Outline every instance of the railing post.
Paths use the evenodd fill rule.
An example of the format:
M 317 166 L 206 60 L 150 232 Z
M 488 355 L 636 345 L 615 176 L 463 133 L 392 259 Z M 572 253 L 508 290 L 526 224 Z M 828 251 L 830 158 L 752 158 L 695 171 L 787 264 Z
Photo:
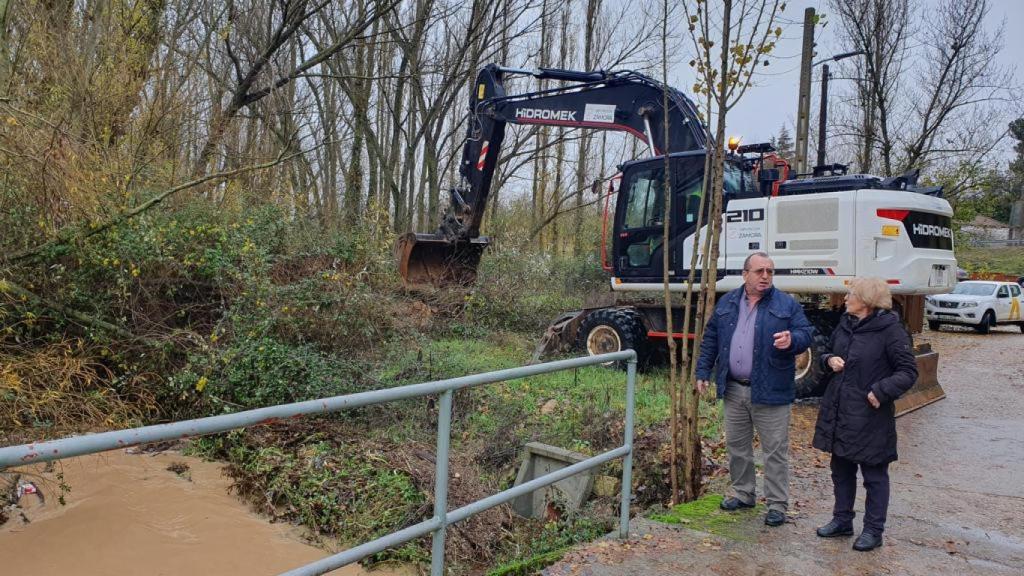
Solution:
M 625 539 L 629 537 L 629 520 L 631 493 L 632 465 L 633 453 L 633 432 L 635 393 L 635 383 L 637 364 L 637 360 L 635 356 L 627 362 L 627 383 L 624 434 L 624 446 L 629 449 L 624 457 L 623 464 L 621 494 L 620 527 L 619 534 L 620 538 Z
M 435 470 L 435 496 L 434 517 L 440 520 L 440 524 L 433 534 L 431 564 L 431 576 L 442 576 L 444 571 L 445 536 L 447 521 L 447 505 L 450 439 L 453 391 L 449 389 L 442 394 L 438 415 L 437 444 Z

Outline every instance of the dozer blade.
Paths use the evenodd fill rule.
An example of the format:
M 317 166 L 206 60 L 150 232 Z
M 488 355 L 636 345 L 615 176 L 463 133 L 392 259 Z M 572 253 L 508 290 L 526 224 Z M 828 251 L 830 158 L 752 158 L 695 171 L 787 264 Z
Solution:
M 945 393 L 937 379 L 937 371 L 938 353 L 931 350 L 930 344 L 921 344 L 915 351 L 915 355 L 918 372 L 918 377 L 913 387 L 895 402 L 896 417 L 898 417 L 945 398 Z
M 468 286 L 475 281 L 480 257 L 490 241 L 485 237 L 479 237 L 466 241 L 451 241 L 438 234 L 407 233 L 398 238 L 396 249 L 400 274 L 406 287 L 432 286 L 436 287 L 457 286 Z
M 536 347 L 529 364 L 536 364 L 549 355 L 568 350 L 575 342 L 577 333 L 582 320 L 589 314 L 590 310 L 579 310 L 565 313 L 558 317 L 546 330 Z

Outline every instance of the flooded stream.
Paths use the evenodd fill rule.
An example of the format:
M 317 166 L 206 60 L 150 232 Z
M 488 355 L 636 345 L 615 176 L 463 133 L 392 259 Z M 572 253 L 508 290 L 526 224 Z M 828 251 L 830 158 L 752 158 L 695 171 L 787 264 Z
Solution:
M 171 452 L 155 454 L 129 454 L 122 450 L 56 462 L 52 472 L 36 476 L 25 474 L 22 479 L 34 482 L 43 492 L 45 500 L 31 493 L 22 497 L 20 503 L 28 523 L 16 512 L 0 529 L 0 573 L 15 575 L 50 575 L 105 576 L 141 574 L 165 576 L 203 574 L 230 576 L 275 575 L 324 557 L 329 553 L 304 543 L 297 528 L 282 524 L 273 524 L 248 510 L 245 504 L 227 492 L 230 480 L 221 474 L 221 465 Z M 331 573 L 349 576 L 368 574 L 380 576 L 415 573 L 378 570 L 368 573 L 356 565 Z M 65 495 L 66 505 L 59 505 L 58 471 L 71 490 Z M 167 469 L 175 464 L 180 474 Z

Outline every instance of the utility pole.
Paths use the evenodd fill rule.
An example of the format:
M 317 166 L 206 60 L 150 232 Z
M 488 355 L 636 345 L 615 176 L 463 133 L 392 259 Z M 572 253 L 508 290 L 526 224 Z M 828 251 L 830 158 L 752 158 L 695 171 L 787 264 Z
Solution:
M 829 65 L 825 64 L 822 71 L 822 76 L 819 120 L 817 161 L 816 166 L 821 166 L 825 164 L 828 98 L 828 86 L 830 78 L 830 70 Z M 851 52 L 843 53 L 811 64 L 811 68 L 825 62 L 838 61 L 854 56 L 866 54 L 866 50 L 859 50 Z
M 812 66 L 814 51 L 814 42 L 815 12 L 814 8 L 807 8 L 804 15 L 802 55 L 797 119 L 796 128 L 796 149 L 795 170 L 797 174 L 807 173 L 807 159 L 809 124 L 810 94 Z
M 826 130 L 828 90 L 828 85 L 830 73 L 829 67 L 826 63 L 823 67 L 821 87 L 821 94 L 819 120 L 817 160 L 816 166 L 823 166 L 825 162 Z

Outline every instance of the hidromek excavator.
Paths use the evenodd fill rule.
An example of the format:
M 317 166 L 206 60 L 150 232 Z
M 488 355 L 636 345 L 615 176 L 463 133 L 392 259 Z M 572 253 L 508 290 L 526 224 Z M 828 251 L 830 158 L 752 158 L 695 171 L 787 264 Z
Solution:
M 479 232 L 507 124 L 531 124 L 624 131 L 642 140 L 651 156 L 624 163 L 611 226 L 611 244 L 605 267 L 610 271 L 613 294 L 661 292 L 663 279 L 663 198 L 668 158 L 673 214 L 669 215 L 670 290 L 685 291 L 697 228 L 703 209 L 705 158 L 714 143 L 691 101 L 681 92 L 637 72 L 584 72 L 558 69 L 520 70 L 489 64 L 480 71 L 471 97 L 469 120 L 460 166 L 461 184 L 450 191 L 451 201 L 436 234 L 404 234 L 397 244 L 400 274 L 407 284 L 468 285 L 475 280 L 479 259 L 490 241 Z M 723 219 L 717 266 L 717 290 L 726 291 L 741 285 L 742 260 L 753 251 L 768 252 L 776 264 L 775 286 L 804 297 L 806 314 L 820 332 L 814 346 L 797 362 L 797 395 L 813 395 L 823 375 L 817 357 L 841 314 L 841 298 L 854 276 L 875 276 L 887 279 L 910 332 L 921 330 L 924 295 L 949 292 L 956 283 L 950 206 L 938 188 L 918 187 L 915 173 L 893 178 L 847 173 L 843 165 L 817 166 L 813 175 L 790 175 L 785 161 L 777 161 L 769 145 L 750 145 L 737 148 L 726 159 Z M 544 338 L 549 350 L 572 343 L 591 354 L 633 347 L 642 358 L 670 337 L 687 339 L 689 329 L 669 335 L 663 303 L 644 304 L 595 306 L 565 314 L 554 323 Z M 915 409 L 944 396 L 936 380 L 936 353 L 919 350 L 920 381 L 896 409 Z M 563 81 L 563 87 L 507 95 L 503 79 L 513 74 Z M 682 326 L 682 309 L 673 311 L 673 326 Z M 667 91 L 668 109 L 662 105 Z

